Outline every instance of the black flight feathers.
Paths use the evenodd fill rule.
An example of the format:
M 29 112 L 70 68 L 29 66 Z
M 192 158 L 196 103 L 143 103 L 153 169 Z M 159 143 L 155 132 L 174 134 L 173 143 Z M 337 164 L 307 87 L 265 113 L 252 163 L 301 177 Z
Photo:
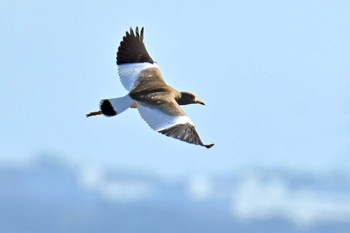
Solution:
M 140 63 L 145 62 L 154 63 L 154 61 L 148 53 L 145 46 L 143 42 L 143 38 L 144 28 L 142 27 L 140 34 L 139 31 L 138 27 L 136 27 L 135 34 L 132 28 L 130 28 L 130 32 L 126 32 L 126 34 L 123 38 L 118 49 L 116 60 L 117 65 L 119 65 L 127 63 Z
M 188 123 L 183 123 L 185 124 L 178 124 L 168 128 L 158 131 L 161 133 L 167 136 L 182 140 L 183 141 L 194 144 L 204 146 L 207 148 L 211 148 L 214 144 L 203 144 L 203 143 L 200 138 L 193 125 L 192 125 Z

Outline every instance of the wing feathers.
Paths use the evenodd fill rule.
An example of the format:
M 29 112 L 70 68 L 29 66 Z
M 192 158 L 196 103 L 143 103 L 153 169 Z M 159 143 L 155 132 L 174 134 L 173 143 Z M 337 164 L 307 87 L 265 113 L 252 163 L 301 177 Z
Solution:
M 146 104 L 142 102 L 136 101 L 137 102 L 138 110 L 141 116 L 151 128 L 157 131 L 159 131 L 167 128 L 176 124 L 189 123 L 193 125 L 193 123 L 190 118 L 186 115 L 185 114 L 181 115 L 172 115 L 160 110 L 157 106 L 149 105 Z
M 139 32 L 138 27 L 136 27 L 136 36 L 132 28 L 130 28 L 130 32 L 126 32 L 126 36 L 124 36 L 122 40 L 118 49 L 116 61 L 117 65 L 128 63 L 134 63 L 145 62 L 154 63 L 153 59 L 151 57 L 148 53 L 146 48 L 143 42 L 143 34 L 144 30 L 142 27 L 140 35 Z
M 145 62 L 146 63 L 137 63 L 123 64 L 118 66 L 118 71 L 121 82 L 125 89 L 129 91 L 131 90 L 135 83 L 140 77 L 141 72 L 146 69 L 151 68 L 155 68 L 159 69 L 158 65 L 155 63 L 153 64 Z
M 205 145 L 201 140 L 198 134 L 195 129 L 194 125 L 191 119 L 186 115 L 172 115 L 164 112 L 159 109 L 155 106 L 148 106 L 141 102 L 137 102 L 138 109 L 141 116 L 147 123 L 151 128 L 167 136 L 189 143 L 204 146 L 208 148 L 212 147 L 214 144 Z M 178 105 L 177 107 L 181 109 Z
M 194 126 L 188 123 L 183 123 L 185 124 L 178 124 L 162 130 L 158 131 L 159 132 L 167 136 L 175 138 L 189 143 L 204 146 L 207 148 L 211 148 L 214 144 L 209 144 L 205 145 L 201 140 Z

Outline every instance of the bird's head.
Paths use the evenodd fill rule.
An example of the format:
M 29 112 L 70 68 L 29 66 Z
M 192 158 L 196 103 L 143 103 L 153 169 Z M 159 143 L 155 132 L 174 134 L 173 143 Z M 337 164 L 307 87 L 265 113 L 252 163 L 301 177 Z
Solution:
M 193 93 L 187 92 L 180 92 L 180 96 L 181 97 L 177 98 L 177 101 L 179 105 L 196 104 L 200 104 L 205 105 L 201 100 L 197 99 L 195 95 Z

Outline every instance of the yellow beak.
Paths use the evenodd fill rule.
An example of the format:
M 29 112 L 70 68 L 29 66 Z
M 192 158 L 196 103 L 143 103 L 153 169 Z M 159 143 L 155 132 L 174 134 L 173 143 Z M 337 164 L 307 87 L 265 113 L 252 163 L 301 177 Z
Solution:
M 202 104 L 200 105 L 205 105 L 204 102 L 196 98 L 195 99 L 195 103 Z

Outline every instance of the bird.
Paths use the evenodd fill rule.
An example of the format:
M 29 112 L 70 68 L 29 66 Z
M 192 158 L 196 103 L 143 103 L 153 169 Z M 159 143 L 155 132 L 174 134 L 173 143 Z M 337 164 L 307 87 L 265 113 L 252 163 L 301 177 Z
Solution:
M 104 99 L 100 101 L 99 111 L 89 112 L 86 117 L 101 115 L 109 117 L 118 115 L 129 108 L 137 108 L 139 113 L 144 120 L 153 130 L 170 137 L 189 143 L 210 148 L 215 144 L 204 144 L 200 138 L 191 119 L 190 119 L 179 105 L 197 104 L 206 105 L 191 92 L 181 92 L 166 84 L 161 73 L 158 65 L 149 54 L 144 43 L 144 27 L 139 30 L 137 26 L 135 32 L 131 26 L 130 31 L 126 31 L 125 35 L 120 43 L 116 56 L 116 62 L 121 83 L 128 92 L 125 96 L 116 98 Z

